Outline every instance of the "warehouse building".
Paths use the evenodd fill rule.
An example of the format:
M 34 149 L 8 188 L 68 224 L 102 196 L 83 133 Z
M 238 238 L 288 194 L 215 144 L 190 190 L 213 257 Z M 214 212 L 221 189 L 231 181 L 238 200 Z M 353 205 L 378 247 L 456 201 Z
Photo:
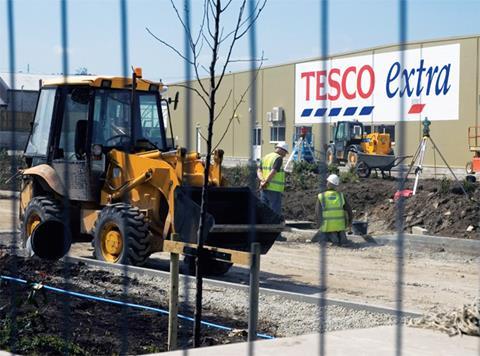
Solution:
M 247 90 L 251 82 L 251 72 L 232 73 L 225 76 L 217 101 L 217 110 L 224 108 L 215 123 L 214 145 L 224 149 L 227 160 L 239 162 L 247 160 L 251 151 L 249 134 L 253 134 L 253 150 L 256 159 L 269 152 L 277 142 L 286 141 L 291 148 L 302 127 L 307 131 L 317 155 L 324 151 L 320 144 L 320 138 L 324 133 L 329 141 L 332 135 L 332 127 L 338 120 L 358 120 L 363 122 L 367 131 L 382 129 L 389 132 L 398 149 L 400 120 L 405 121 L 405 154 L 414 155 L 422 136 L 422 121 L 426 116 L 431 122 L 431 136 L 451 166 L 458 169 L 463 168 L 472 155 L 468 148 L 467 132 L 469 127 L 478 125 L 480 97 L 479 93 L 480 35 L 409 43 L 401 53 L 399 46 L 385 46 L 336 55 L 323 59 L 317 59 L 261 68 L 256 77 L 257 102 L 254 132 L 250 132 L 249 120 L 252 106 Z M 189 129 L 192 147 L 205 154 L 208 113 L 204 103 L 192 91 L 192 124 Z M 182 101 L 171 117 L 179 145 L 185 145 L 184 106 Z M 425 161 L 426 166 L 445 166 L 438 155 L 428 146 Z M 185 89 L 170 85 L 170 95 L 179 89 L 181 101 L 185 96 Z M 403 111 L 400 106 L 403 99 Z

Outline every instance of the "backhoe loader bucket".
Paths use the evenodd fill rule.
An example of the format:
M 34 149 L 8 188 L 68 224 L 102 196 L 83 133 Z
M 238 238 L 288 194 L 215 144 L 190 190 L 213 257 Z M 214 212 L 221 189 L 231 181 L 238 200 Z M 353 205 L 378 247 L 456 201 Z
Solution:
M 204 245 L 242 251 L 250 251 L 250 242 L 259 242 L 261 246 L 261 253 L 266 254 L 283 229 L 282 219 L 266 205 L 261 202 L 251 191 L 248 187 L 235 188 L 229 187 L 210 187 L 208 193 L 208 210 L 209 216 L 207 225 L 212 227 L 204 241 Z M 177 212 L 179 215 L 178 219 L 183 222 L 183 230 L 180 234 L 182 242 L 191 242 L 196 243 L 196 231 L 199 219 L 202 189 L 197 187 L 179 187 L 176 197 L 180 197 L 180 205 L 176 200 L 175 217 L 177 226 Z

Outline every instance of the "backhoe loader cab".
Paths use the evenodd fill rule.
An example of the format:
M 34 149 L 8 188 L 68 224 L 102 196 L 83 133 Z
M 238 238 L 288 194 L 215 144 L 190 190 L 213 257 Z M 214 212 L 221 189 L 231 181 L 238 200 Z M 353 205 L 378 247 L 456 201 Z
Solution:
M 344 162 L 348 161 L 350 152 L 357 152 L 360 148 L 363 139 L 364 131 L 363 124 L 357 121 L 338 121 L 333 128 L 332 140 L 327 148 L 326 157 L 327 164 L 333 164 L 339 162 Z
M 165 241 L 176 239 L 185 244 L 194 244 L 200 216 L 200 191 L 204 178 L 204 162 L 198 153 L 169 147 L 162 112 L 169 103 L 159 95 L 164 89 L 163 84 L 144 80 L 135 72 L 131 78 L 80 76 L 63 78 L 43 83 L 40 93 L 30 135 L 24 154 L 28 166 L 22 173 L 23 179 L 20 207 L 21 230 L 24 241 L 29 241 L 37 254 L 47 258 L 59 258 L 68 248 L 71 239 L 81 235 L 92 237 L 95 258 L 108 262 L 140 265 L 144 263 L 151 253 L 165 250 Z M 266 254 L 281 230 L 280 217 L 259 202 L 248 189 L 225 187 L 221 172 L 223 151 L 217 149 L 210 167 L 209 176 L 211 202 L 206 223 L 210 229 L 204 244 L 227 249 L 248 250 L 249 222 L 246 214 L 235 214 L 240 207 L 247 211 L 251 201 L 257 208 L 257 240 L 262 244 L 262 252 Z M 232 263 L 225 261 L 226 253 L 219 261 L 212 261 L 209 273 L 225 273 Z M 60 223 L 65 233 L 59 239 Z
M 326 148 L 326 160 L 327 164 L 345 163 L 349 167 L 356 167 L 359 154 L 376 155 L 394 155 L 389 133 L 383 132 L 372 132 L 367 134 L 362 123 L 358 121 L 338 121 L 333 128 L 332 140 Z

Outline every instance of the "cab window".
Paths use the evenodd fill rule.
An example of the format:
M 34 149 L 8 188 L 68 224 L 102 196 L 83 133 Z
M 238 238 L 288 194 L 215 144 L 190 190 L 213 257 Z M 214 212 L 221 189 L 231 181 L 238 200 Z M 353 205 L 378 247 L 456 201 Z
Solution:
M 141 133 L 139 139 L 143 138 L 147 139 L 159 147 L 163 147 L 164 143 L 164 139 L 162 134 L 164 131 L 160 127 L 159 109 L 157 103 L 157 99 L 156 95 L 152 94 L 140 94 L 139 97 L 140 121 L 141 127 Z
M 40 93 L 31 133 L 25 154 L 28 156 L 46 156 L 47 154 L 49 139 L 51 125 L 54 108 L 56 92 L 56 88 L 51 88 L 49 89 L 42 89 Z
M 62 119 L 60 137 L 57 154 L 55 158 L 62 158 L 68 160 L 73 160 L 82 159 L 84 158 L 75 152 L 75 138 L 77 127 L 82 124 L 86 127 L 88 120 L 90 93 L 89 88 L 74 88 L 68 92 L 65 98 L 64 110 Z
M 362 139 L 362 127 L 359 125 L 353 125 L 352 128 L 352 139 L 358 140 Z

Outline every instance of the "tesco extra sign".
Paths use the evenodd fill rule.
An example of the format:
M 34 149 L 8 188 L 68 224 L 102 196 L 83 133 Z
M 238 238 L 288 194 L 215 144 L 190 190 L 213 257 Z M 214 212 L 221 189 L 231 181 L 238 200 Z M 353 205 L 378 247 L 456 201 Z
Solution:
M 317 123 L 333 120 L 341 120 L 353 118 L 363 121 L 383 122 L 404 120 L 415 121 L 427 117 L 431 120 L 458 120 L 459 90 L 459 62 L 460 44 L 447 45 L 407 50 L 403 54 L 399 51 L 302 63 L 296 65 L 295 93 L 296 123 L 300 124 Z

